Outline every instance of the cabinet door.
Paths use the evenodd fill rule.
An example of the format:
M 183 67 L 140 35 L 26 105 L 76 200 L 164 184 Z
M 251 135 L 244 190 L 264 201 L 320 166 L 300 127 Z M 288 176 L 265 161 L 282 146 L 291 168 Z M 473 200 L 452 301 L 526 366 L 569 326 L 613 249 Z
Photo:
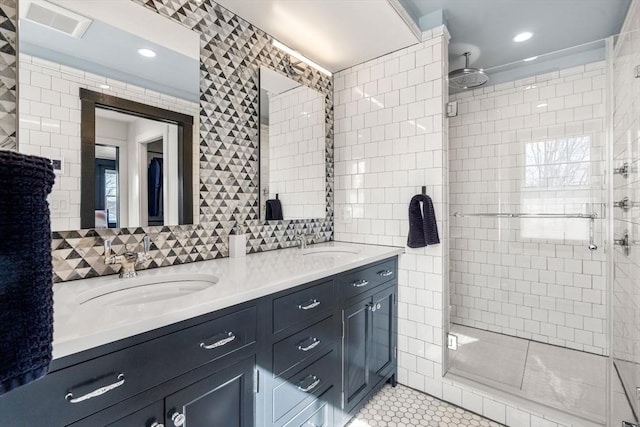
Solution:
M 366 300 L 362 300 L 343 311 L 344 333 L 343 358 L 343 403 L 345 410 L 350 411 L 368 391 L 370 382 L 368 364 L 370 341 L 370 305 L 371 299 L 367 298 Z
M 395 319 L 396 315 L 395 298 L 395 288 L 389 288 L 374 295 L 371 311 L 372 315 L 371 340 L 370 363 L 370 372 L 372 385 L 376 384 L 386 376 L 393 368 L 395 360 Z
M 254 409 L 255 405 L 254 392 L 254 370 L 255 364 L 253 359 L 247 359 L 220 372 L 197 382 L 186 388 L 165 398 L 166 417 L 165 426 L 170 427 L 186 426 L 191 427 L 254 427 Z

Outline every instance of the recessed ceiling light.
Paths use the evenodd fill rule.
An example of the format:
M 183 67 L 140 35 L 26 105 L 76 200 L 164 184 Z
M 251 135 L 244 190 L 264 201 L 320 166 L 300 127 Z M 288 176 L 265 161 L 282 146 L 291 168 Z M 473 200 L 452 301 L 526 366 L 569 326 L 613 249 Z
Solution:
M 542 108 L 548 106 L 548 104 L 546 103 L 540 103 L 542 104 L 538 104 L 537 107 L 538 108 Z
M 110 89 L 110 86 L 106 84 L 101 84 L 98 86 L 102 89 Z
M 523 32 L 521 33 L 516 35 L 513 39 L 514 42 L 523 42 L 529 40 L 533 35 L 533 33 L 529 32 Z
M 537 56 L 532 56 L 534 57 L 530 57 L 523 60 L 523 61 L 527 62 L 536 60 L 539 57 Z
M 150 49 L 146 48 L 142 48 L 137 51 L 140 55 L 145 57 L 152 58 L 156 56 L 156 52 Z

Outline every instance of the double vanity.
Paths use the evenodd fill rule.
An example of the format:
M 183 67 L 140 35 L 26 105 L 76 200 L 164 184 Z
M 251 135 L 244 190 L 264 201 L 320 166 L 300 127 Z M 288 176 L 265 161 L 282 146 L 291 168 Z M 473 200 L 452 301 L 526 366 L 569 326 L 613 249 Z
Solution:
M 132 279 L 120 279 L 109 276 L 55 285 L 54 360 L 50 373 L 45 378 L 0 397 L 3 426 L 45 425 L 158 427 L 163 426 L 343 426 L 361 405 L 387 381 L 396 382 L 397 256 L 403 249 L 332 242 L 302 250 L 295 248 L 144 271 Z

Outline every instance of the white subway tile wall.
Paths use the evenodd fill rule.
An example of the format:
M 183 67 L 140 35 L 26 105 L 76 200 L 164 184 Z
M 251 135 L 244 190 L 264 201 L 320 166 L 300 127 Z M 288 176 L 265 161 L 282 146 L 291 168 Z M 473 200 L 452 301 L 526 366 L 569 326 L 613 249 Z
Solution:
M 325 213 L 325 115 L 324 96 L 318 92 L 304 85 L 281 94 L 269 97 L 268 153 L 269 161 L 268 165 L 269 169 L 268 176 L 269 198 L 274 199 L 277 193 L 282 204 L 284 219 L 317 218 L 323 217 Z M 260 147 L 262 152 L 266 147 Z
M 579 423 L 559 422 L 538 408 L 499 397 L 462 383 L 443 377 L 443 320 L 447 311 L 442 304 L 448 282 L 448 168 L 448 123 L 444 115 L 444 107 L 449 98 L 444 76 L 448 67 L 448 33 L 444 26 L 423 33 L 423 42 L 337 73 L 334 78 L 335 138 L 335 240 L 401 246 L 406 244 L 408 228 L 408 201 L 424 185 L 434 202 L 442 244 L 420 249 L 409 249 L 400 257 L 398 281 L 399 287 L 398 353 L 399 381 L 403 384 L 514 427 L 534 427 L 583 426 Z
M 73 230 L 80 229 L 80 146 L 81 103 L 79 96 L 79 88 L 85 88 L 98 92 L 194 116 L 195 121 L 199 120 L 199 108 L 198 104 L 104 77 L 21 53 L 20 57 L 19 102 L 20 117 L 19 122 L 20 142 L 19 149 L 22 153 L 63 160 L 64 172 L 57 176 L 52 192 L 49 196 L 52 230 Z M 198 158 L 194 155 L 194 179 L 198 183 Z M 101 88 L 100 85 L 109 85 L 108 89 Z
M 451 217 L 451 289 L 452 319 L 454 323 L 598 354 L 607 354 L 606 327 L 606 289 L 603 206 L 605 193 L 604 166 L 606 69 L 604 60 L 529 78 L 459 93 L 450 98 L 458 103 L 458 115 L 450 120 L 450 213 L 598 213 L 595 224 L 597 251 L 588 250 L 590 221 L 586 219 L 537 219 L 525 218 Z
M 636 314 L 640 311 L 640 295 L 638 288 L 640 281 L 640 248 L 637 244 L 640 239 L 640 171 L 640 79 L 636 78 L 635 68 L 640 64 L 640 3 L 632 2 L 623 30 L 624 34 L 619 37 L 615 46 L 613 63 L 614 125 L 613 168 L 621 168 L 626 162 L 629 166 L 629 173 L 626 178 L 620 174 L 615 174 L 613 178 L 613 201 L 619 201 L 627 197 L 636 204 L 629 210 L 613 207 L 614 229 L 615 239 L 621 239 L 627 231 L 630 241 L 635 241 L 627 255 L 622 247 L 617 245 L 613 247 L 613 266 L 614 270 L 612 311 L 611 315 L 613 324 L 612 351 L 616 366 L 629 396 L 635 396 L 635 389 L 640 372 L 640 325 Z

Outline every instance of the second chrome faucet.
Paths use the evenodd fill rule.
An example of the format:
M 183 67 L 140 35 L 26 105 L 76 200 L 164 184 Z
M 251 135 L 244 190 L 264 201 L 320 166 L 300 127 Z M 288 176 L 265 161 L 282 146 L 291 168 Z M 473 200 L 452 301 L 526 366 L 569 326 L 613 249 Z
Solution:
M 137 276 L 136 265 L 143 263 L 150 259 L 149 251 L 150 249 L 150 240 L 149 236 L 144 236 L 143 241 L 143 248 L 144 252 L 133 252 L 128 249 L 128 245 L 125 245 L 125 252 L 120 255 L 112 255 L 111 240 L 104 240 L 104 263 L 108 265 L 120 264 L 119 277 L 122 278 L 133 278 Z

